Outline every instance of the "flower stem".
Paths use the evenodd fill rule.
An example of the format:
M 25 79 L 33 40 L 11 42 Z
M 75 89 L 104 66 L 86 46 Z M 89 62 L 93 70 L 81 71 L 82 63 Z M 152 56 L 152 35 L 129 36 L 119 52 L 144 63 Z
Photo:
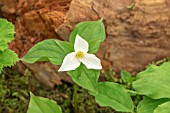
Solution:
M 77 92 L 79 88 L 77 84 L 75 83 L 74 82 L 73 88 L 74 92 L 73 90 L 73 101 L 74 113 L 78 113 L 78 97 Z

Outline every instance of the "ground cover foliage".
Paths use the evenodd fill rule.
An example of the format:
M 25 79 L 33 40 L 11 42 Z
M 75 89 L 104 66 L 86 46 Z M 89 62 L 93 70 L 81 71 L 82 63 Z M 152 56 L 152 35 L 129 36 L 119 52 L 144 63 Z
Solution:
M 0 19 L 0 23 L 3 25 L 0 28 L 1 33 L 0 38 L 2 39 L 0 43 L 0 54 L 1 52 L 0 69 L 9 66 L 13 66 L 17 61 L 21 60 L 30 63 L 34 63 L 40 61 L 48 61 L 54 64 L 63 66 L 61 70 L 67 71 L 68 76 L 69 74 L 74 82 L 75 82 L 73 86 L 71 83 L 71 95 L 64 94 L 58 90 L 54 95 L 58 94 L 62 97 L 66 99 L 70 98 L 69 106 L 65 109 L 63 107 L 60 103 L 49 97 L 47 98 L 36 96 L 30 91 L 38 91 L 29 86 L 28 79 L 24 87 L 24 79 L 18 80 L 20 74 L 16 72 L 17 78 L 16 84 L 8 81 L 12 78 L 16 76 L 9 77 L 16 71 L 8 71 L 4 70 L 1 76 L 1 82 L 0 86 L 1 90 L 2 112 L 14 112 L 13 107 L 17 108 L 23 112 L 22 107 L 17 103 L 22 101 L 22 104 L 27 105 L 27 98 L 30 97 L 29 105 L 27 113 L 44 113 L 48 112 L 53 113 L 55 112 L 60 113 L 68 111 L 69 112 L 79 113 L 80 112 L 92 112 L 88 109 L 83 109 L 79 106 L 79 102 L 83 97 L 79 98 L 79 91 L 80 89 L 85 91 L 87 95 L 91 96 L 91 100 L 95 100 L 91 106 L 94 106 L 92 109 L 96 109 L 94 105 L 98 105 L 104 107 L 112 112 L 115 110 L 115 112 L 146 113 L 169 113 L 170 109 L 169 108 L 170 103 L 169 88 L 170 80 L 169 76 L 170 62 L 164 62 L 158 66 L 153 64 L 149 65 L 146 69 L 140 72 L 134 77 L 127 71 L 121 71 L 119 79 L 115 77 L 114 71 L 110 70 L 106 71 L 103 71 L 103 73 L 106 77 L 106 81 L 99 81 L 100 71 L 101 67 L 100 60 L 93 53 L 97 52 L 99 48 L 101 43 L 105 40 L 105 31 L 102 19 L 97 21 L 82 22 L 78 24 L 71 34 L 70 37 L 70 43 L 53 39 L 43 41 L 37 44 L 29 50 L 27 54 L 23 58 L 19 59 L 16 53 L 9 49 L 8 48 L 8 43 L 12 41 L 14 36 L 14 29 L 13 25 L 4 19 Z M 100 107 L 97 107 L 97 110 L 94 110 L 94 113 L 100 111 Z M 83 104 L 89 101 L 91 103 L 90 99 L 85 99 Z M 66 56 L 71 54 L 73 58 L 69 59 Z M 27 80 L 30 74 L 26 73 L 23 77 L 27 76 Z M 78 65 L 72 68 L 73 64 L 76 63 L 77 61 Z M 29 89 L 24 90 L 25 86 Z M 13 88 L 14 86 L 18 87 L 17 89 Z M 60 86 L 56 86 L 55 90 Z M 8 97 L 10 101 L 8 105 Z M 97 45 L 92 44 L 97 42 Z M 54 52 L 56 55 L 52 56 Z M 70 46 L 68 49 L 68 44 Z

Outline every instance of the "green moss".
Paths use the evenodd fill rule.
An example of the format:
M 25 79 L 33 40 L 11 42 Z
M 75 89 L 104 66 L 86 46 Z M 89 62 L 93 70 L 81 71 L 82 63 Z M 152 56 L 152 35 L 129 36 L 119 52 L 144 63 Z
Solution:
M 29 99 L 28 90 L 28 76 L 24 77 L 21 77 L 19 74 L 8 69 L 5 69 L 3 73 L 3 74 L 0 75 L 0 107 L 0 112 L 3 113 L 21 113 L 26 112 L 28 101 L 29 103 L 28 97 Z

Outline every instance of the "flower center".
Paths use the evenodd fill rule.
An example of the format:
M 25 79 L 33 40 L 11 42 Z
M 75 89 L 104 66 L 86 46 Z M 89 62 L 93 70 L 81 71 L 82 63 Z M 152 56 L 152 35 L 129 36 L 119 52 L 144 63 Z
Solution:
M 83 58 L 84 57 L 84 53 L 82 51 L 79 51 L 78 53 L 77 51 L 76 58 Z

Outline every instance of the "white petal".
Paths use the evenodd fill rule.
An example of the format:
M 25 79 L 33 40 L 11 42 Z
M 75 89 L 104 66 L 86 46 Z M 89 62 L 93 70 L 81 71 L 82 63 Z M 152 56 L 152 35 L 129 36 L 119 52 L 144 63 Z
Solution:
M 89 48 L 88 43 L 88 42 L 82 38 L 77 34 L 76 39 L 75 37 L 74 49 L 76 52 L 81 51 L 87 53 L 88 51 L 88 46 Z
M 78 67 L 79 67 L 81 62 L 76 58 L 76 54 L 77 53 L 73 52 L 71 53 L 70 53 L 67 55 L 66 56 L 64 59 L 62 64 L 58 71 L 67 71 L 74 70 Z
M 100 59 L 95 56 L 94 54 L 90 54 L 86 53 L 84 57 L 85 58 L 79 59 L 88 69 L 102 69 L 101 63 Z

